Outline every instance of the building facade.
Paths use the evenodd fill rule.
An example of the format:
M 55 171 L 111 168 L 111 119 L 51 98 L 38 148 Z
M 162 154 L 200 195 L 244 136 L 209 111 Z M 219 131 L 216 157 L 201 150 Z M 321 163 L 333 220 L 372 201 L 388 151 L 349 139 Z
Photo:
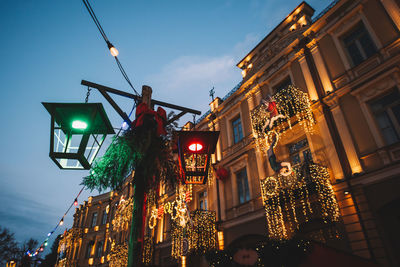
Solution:
M 372 261 L 384 266 L 398 266 L 400 262 L 399 252 L 400 226 L 400 178 L 400 0 L 334 0 L 321 14 L 315 15 L 313 8 L 304 2 L 299 5 L 236 65 L 242 70 L 243 79 L 225 98 L 216 97 L 210 104 L 210 109 L 195 125 L 196 130 L 220 130 L 220 136 L 213 159 L 214 169 L 226 169 L 229 174 L 225 179 L 216 179 L 215 172 L 207 185 L 197 185 L 190 188 L 189 210 L 212 210 L 216 212 L 219 248 L 251 247 L 266 236 L 271 227 L 265 212 L 269 205 L 265 201 L 262 189 L 262 181 L 269 177 L 276 177 L 276 172 L 271 165 L 271 155 L 258 146 L 253 124 L 255 113 L 269 96 L 275 97 L 292 85 L 308 96 L 313 123 L 313 131 L 308 131 L 294 118 L 289 118 L 292 126 L 280 128 L 286 133 L 279 137 L 274 151 L 277 162 L 287 162 L 294 166 L 310 162 L 326 168 L 340 215 L 333 232 L 323 224 L 315 223 L 306 219 L 296 231 L 297 235 L 324 243 L 329 246 Z M 112 241 L 115 245 L 127 243 L 128 224 L 121 228 L 121 232 L 113 232 L 109 226 L 113 215 L 112 208 L 103 225 L 102 212 L 108 207 L 113 207 L 122 196 L 128 200 L 132 194 L 132 188 L 128 185 L 123 192 L 97 196 L 76 210 L 74 226 L 81 229 L 83 238 L 77 244 L 67 258 L 81 266 L 108 264 Z M 153 217 L 151 233 L 154 238 L 154 251 L 150 262 L 157 266 L 173 266 L 184 265 L 189 259 L 175 261 L 171 256 L 171 214 Z M 160 191 L 164 204 L 176 198 L 174 189 Z M 190 266 L 208 266 L 204 257 L 196 256 Z M 102 252 L 96 253 L 98 245 Z

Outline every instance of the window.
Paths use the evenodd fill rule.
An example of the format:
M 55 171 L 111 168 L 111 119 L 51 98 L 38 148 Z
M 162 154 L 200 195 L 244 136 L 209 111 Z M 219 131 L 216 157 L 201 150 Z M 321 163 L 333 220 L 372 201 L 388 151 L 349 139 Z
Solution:
M 97 222 L 97 217 L 98 213 L 96 212 L 94 212 L 92 216 L 91 227 L 92 227 L 96 226 Z
M 370 102 L 370 106 L 374 116 L 377 124 L 380 129 L 384 139 L 387 145 L 390 145 L 400 141 L 400 95 L 399 90 L 395 89 L 388 94 Z
M 288 150 L 289 148 L 290 160 L 293 165 L 299 164 L 307 161 L 311 162 L 312 160 L 312 156 L 307 139 L 303 139 L 293 144 L 289 145 Z
M 243 168 L 243 169 L 237 172 L 236 175 L 237 185 L 239 200 L 239 204 L 245 203 L 246 202 L 250 200 L 249 188 L 247 174 L 246 168 Z
M 274 93 L 278 92 L 283 89 L 287 88 L 288 86 L 292 85 L 292 82 L 289 76 L 287 77 L 278 84 L 273 87 L 273 91 Z
M 207 191 L 201 191 L 203 192 L 199 192 L 199 209 L 203 210 L 207 210 L 208 209 L 207 202 Z
M 241 120 L 240 116 L 239 116 L 232 120 L 232 128 L 233 132 L 234 144 L 238 143 L 239 141 L 243 139 L 243 135 L 242 128 Z
M 351 59 L 354 66 L 356 66 L 371 56 L 376 53 L 376 48 L 372 40 L 367 31 L 362 23 L 360 23 L 352 30 L 343 37 L 342 36 L 342 40 L 347 51 L 347 52 Z
M 84 227 L 85 218 L 85 214 L 83 214 L 82 217 L 81 223 L 81 227 Z
M 97 241 L 96 253 L 96 257 L 99 258 L 102 256 L 103 245 L 103 241 L 99 241 L 98 243 Z
M 106 224 L 107 222 L 107 213 L 105 209 L 102 214 L 102 225 Z
M 92 249 L 94 245 L 94 242 L 92 241 L 90 241 L 87 246 L 86 251 L 85 257 L 88 258 L 90 258 Z

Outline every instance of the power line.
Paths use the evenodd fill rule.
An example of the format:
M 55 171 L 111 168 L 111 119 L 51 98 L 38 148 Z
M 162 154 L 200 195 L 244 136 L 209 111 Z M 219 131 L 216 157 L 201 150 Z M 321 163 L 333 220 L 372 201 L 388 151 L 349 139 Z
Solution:
M 91 17 L 99 31 L 111 52 L 115 59 L 118 67 L 120 71 L 124 78 L 133 90 L 138 97 L 140 95 L 139 94 L 134 87 L 131 82 L 128 76 L 119 60 L 117 56 L 118 55 L 118 51 L 111 43 L 108 38 L 99 21 L 94 11 L 89 2 L 89 0 L 82 0 Z M 137 101 L 136 99 L 135 102 Z

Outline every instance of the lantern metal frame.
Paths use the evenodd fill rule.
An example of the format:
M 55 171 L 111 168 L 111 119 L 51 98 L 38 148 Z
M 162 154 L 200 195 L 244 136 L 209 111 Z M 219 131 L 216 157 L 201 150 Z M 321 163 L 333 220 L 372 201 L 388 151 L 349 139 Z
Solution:
M 50 149 L 49 156 L 56 164 L 60 169 L 81 170 L 90 168 L 93 161 L 105 140 L 106 135 L 111 134 L 115 134 L 114 130 L 101 103 L 42 103 L 51 116 L 50 143 Z M 78 120 L 82 121 L 86 123 L 85 129 L 74 128 L 72 122 Z M 88 147 L 89 139 L 93 145 Z M 72 162 L 76 163 L 73 165 L 69 164 Z
M 211 154 L 215 153 L 216 146 L 219 136 L 220 131 L 176 131 L 179 160 L 181 174 L 186 184 L 204 184 L 207 182 L 208 174 L 210 166 L 210 162 Z M 197 157 L 201 156 L 206 157 L 203 167 L 195 165 L 190 167 L 195 169 L 193 170 L 189 170 L 186 160 L 185 156 L 192 156 L 195 158 L 195 162 L 197 165 Z M 202 146 L 202 148 L 196 151 L 189 150 L 189 146 L 195 142 L 199 142 Z M 196 177 L 199 179 L 192 179 Z

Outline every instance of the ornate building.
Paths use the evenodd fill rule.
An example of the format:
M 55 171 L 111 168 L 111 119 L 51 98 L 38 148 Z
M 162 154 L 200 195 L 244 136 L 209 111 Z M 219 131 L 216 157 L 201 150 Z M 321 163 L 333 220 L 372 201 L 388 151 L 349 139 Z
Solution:
M 335 0 L 322 12 L 315 16 L 313 8 L 303 1 L 236 65 L 242 70 L 243 80 L 224 98 L 216 97 L 210 104 L 210 110 L 193 126 L 198 130 L 220 130 L 220 136 L 213 159 L 213 170 L 207 184 L 175 189 L 161 186 L 158 194 L 163 197 L 152 209 L 148 209 L 146 236 L 152 239 L 148 246 L 145 263 L 161 266 L 208 266 L 207 259 L 199 254 L 186 256 L 184 245 L 177 245 L 179 233 L 173 224 L 177 216 L 171 207 L 185 201 L 189 210 L 208 210 L 216 212 L 207 215 L 210 221 L 216 220 L 216 229 L 211 227 L 220 250 L 254 249 L 266 236 L 272 240 L 286 240 L 295 236 L 314 241 L 383 266 L 396 266 L 400 265 L 399 249 L 400 229 L 399 225 L 400 185 L 400 0 Z M 118 201 L 129 201 L 132 190 L 128 182 L 123 191 L 94 197 L 76 211 L 73 230 L 69 234 L 76 242 L 65 242 L 60 247 L 67 255 L 64 260 L 80 266 L 109 264 L 114 254 L 125 249 L 127 244 L 129 224 L 123 218 L 129 215 L 129 209 Z M 118 207 L 123 207 L 117 218 L 113 215 Z M 236 253 L 232 260 L 241 262 Z M 112 218 L 118 222 L 111 228 Z M 185 127 L 194 128 L 190 123 Z

